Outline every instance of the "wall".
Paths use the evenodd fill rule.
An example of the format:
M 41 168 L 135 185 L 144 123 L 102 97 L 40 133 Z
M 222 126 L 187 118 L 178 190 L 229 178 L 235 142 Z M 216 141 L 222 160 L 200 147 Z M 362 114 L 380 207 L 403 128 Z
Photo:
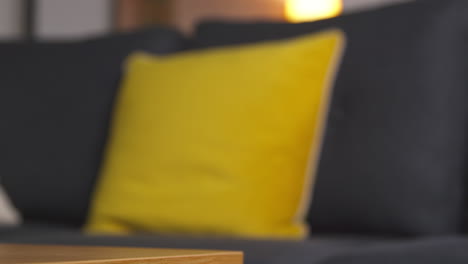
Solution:
M 0 0 L 0 39 L 13 38 L 21 38 L 21 18 L 20 14 L 21 6 L 21 1 L 15 0 Z
M 36 0 L 38 12 L 37 21 L 37 37 L 43 40 L 80 38 L 85 36 L 106 33 L 112 30 L 112 16 L 114 0 Z M 274 19 L 282 18 L 284 0 L 173 0 L 172 14 L 178 18 L 171 22 L 185 31 L 190 32 L 193 23 L 203 19 L 221 17 L 236 19 Z M 0 0 L 0 39 L 21 37 L 21 0 Z M 345 13 L 358 10 L 407 0 L 344 0 Z M 128 1 L 136 4 L 137 0 Z
M 101 34 L 108 32 L 112 30 L 112 0 L 36 0 L 37 4 L 36 23 L 36 37 L 41 40 L 78 38 L 90 35 Z M 13 39 L 22 37 L 22 1 L 16 0 L 0 0 L 0 39 Z
M 193 30 L 193 25 L 201 20 L 212 19 L 219 17 L 223 17 L 224 19 L 249 20 L 255 19 L 256 20 L 279 20 L 284 18 L 284 0 L 173 0 L 173 16 L 176 19 L 173 22 L 177 27 L 188 33 Z M 389 4 L 397 2 L 407 1 L 409 0 L 343 0 L 345 13 Z
M 41 39 L 66 39 L 92 35 L 102 34 L 108 32 L 112 29 L 112 21 L 111 17 L 112 11 L 111 0 L 38 0 L 36 27 L 37 37 Z
M 345 12 L 351 12 L 364 9 L 376 7 L 395 3 L 399 2 L 410 1 L 408 0 L 344 0 L 343 3 Z

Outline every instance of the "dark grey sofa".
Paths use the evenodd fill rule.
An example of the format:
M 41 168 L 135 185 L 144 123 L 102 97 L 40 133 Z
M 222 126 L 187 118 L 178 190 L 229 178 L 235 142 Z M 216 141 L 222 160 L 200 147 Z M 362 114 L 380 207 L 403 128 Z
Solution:
M 341 237 L 322 237 L 312 238 L 307 241 L 264 241 L 242 240 L 220 239 L 210 239 L 179 237 L 171 237 L 156 235 L 138 235 L 129 237 L 89 236 L 85 236 L 77 231 L 73 231 L 66 229 L 56 229 L 40 227 L 41 228 L 29 226 L 15 230 L 6 230 L 0 231 L 1 237 L 0 242 L 17 243 L 73 245 L 90 245 L 113 246 L 180 248 L 205 249 L 236 250 L 242 250 L 245 254 L 245 263 L 265 264 L 274 263 L 320 263 L 332 256 L 337 256 L 353 252 L 360 249 L 364 252 L 379 245 L 389 245 L 396 244 L 399 240 L 377 238 Z
M 466 249 L 468 245 L 468 239 L 461 236 L 424 238 L 399 238 L 384 236 L 366 237 L 357 235 L 347 236 L 315 236 L 305 241 L 266 241 L 175 237 L 145 234 L 126 237 L 100 236 L 88 236 L 81 233 L 77 230 L 32 224 L 20 228 L 0 229 L 0 242 L 4 243 L 70 245 L 82 245 L 105 246 L 181 248 L 204 249 L 237 250 L 245 251 L 245 263 L 265 264 L 284 263 L 313 264 L 317 263 L 334 264 L 352 264 L 357 263 L 361 264 L 386 263 L 422 263 L 426 264 L 439 263 L 465 263 L 468 259 L 468 254 Z
M 468 217 L 468 177 L 467 172 L 468 122 L 468 2 L 464 0 L 422 0 L 311 23 L 295 24 L 261 22 L 253 23 L 205 22 L 198 27 L 195 37 L 189 40 L 170 28 L 153 28 L 137 32 L 72 43 L 0 43 L 0 173 L 2 184 L 25 219 L 24 225 L 16 228 L 0 228 L 0 242 L 21 243 L 225 249 L 246 251 L 246 264 L 287 263 L 463 263 L 468 262 Z M 163 54 L 292 37 L 319 31 L 331 27 L 342 28 L 347 35 L 348 45 L 335 86 L 313 201 L 307 218 L 313 232 L 307 241 L 267 241 L 174 237 L 151 234 L 137 234 L 129 237 L 89 236 L 81 232 L 101 162 L 111 116 L 114 96 L 118 90 L 122 61 L 131 52 L 137 50 Z

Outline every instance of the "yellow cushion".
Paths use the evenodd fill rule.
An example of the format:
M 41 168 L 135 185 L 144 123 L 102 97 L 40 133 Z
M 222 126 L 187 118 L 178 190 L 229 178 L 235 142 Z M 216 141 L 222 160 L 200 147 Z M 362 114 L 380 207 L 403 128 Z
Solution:
M 132 55 L 127 62 L 126 75 L 117 105 L 110 144 L 102 173 L 94 198 L 87 229 L 92 232 L 124 233 L 145 231 L 171 234 L 214 235 L 259 238 L 303 238 L 308 231 L 303 216 L 309 200 L 313 174 L 317 158 L 321 132 L 336 64 L 341 54 L 343 35 L 338 31 L 333 30 L 302 38 L 235 47 L 192 52 L 161 58 L 143 54 Z

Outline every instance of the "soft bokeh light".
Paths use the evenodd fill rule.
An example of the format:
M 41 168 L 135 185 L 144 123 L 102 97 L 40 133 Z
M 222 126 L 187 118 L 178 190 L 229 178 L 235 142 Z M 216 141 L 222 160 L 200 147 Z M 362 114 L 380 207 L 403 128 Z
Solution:
M 339 15 L 342 11 L 343 7 L 342 0 L 286 0 L 286 4 L 285 9 L 286 17 L 289 21 L 294 22 L 303 22 L 323 19 L 333 17 Z

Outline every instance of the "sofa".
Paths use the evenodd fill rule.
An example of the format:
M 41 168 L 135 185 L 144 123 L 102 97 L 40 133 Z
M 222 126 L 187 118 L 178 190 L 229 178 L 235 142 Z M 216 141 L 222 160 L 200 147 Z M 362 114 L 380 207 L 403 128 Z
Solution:
M 466 263 L 468 259 L 468 170 L 467 166 L 468 128 L 468 74 L 468 3 L 464 0 L 420 0 L 342 16 L 321 21 L 305 23 L 207 21 L 200 24 L 193 37 L 188 38 L 173 29 L 157 26 L 140 31 L 65 43 L 0 43 L 0 174 L 3 186 L 24 220 L 20 227 L 0 227 L 0 243 L 9 243 L 154 247 L 238 250 L 244 251 L 246 264 L 293 263 Z M 115 96 L 118 91 L 123 62 L 130 53 L 141 50 L 163 56 L 203 49 L 288 38 L 319 31 L 328 28 L 341 28 L 347 36 L 347 48 L 335 83 L 313 198 L 307 217 L 311 230 L 309 239 L 299 241 L 208 238 L 141 233 L 128 236 L 90 235 L 82 232 L 108 137 Z

